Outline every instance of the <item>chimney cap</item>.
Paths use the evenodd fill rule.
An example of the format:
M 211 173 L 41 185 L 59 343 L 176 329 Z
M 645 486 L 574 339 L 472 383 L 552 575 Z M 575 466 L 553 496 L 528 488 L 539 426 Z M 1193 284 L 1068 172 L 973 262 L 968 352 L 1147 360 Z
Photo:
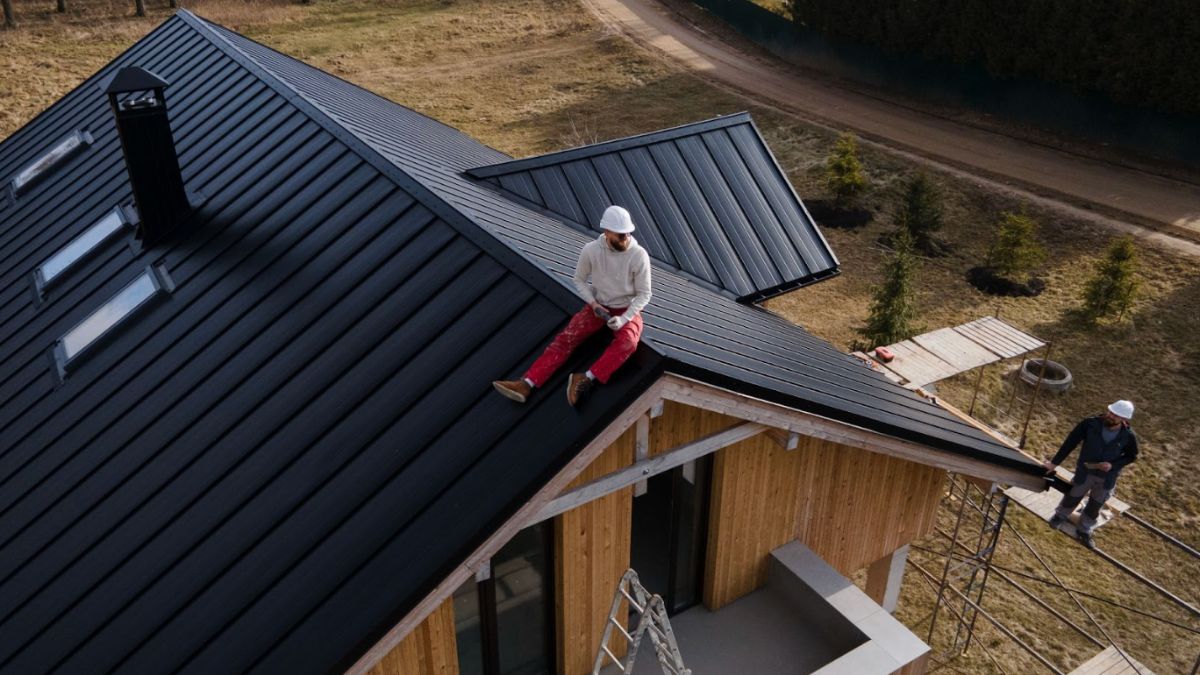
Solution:
M 122 68 L 112 79 L 104 92 L 109 95 L 132 92 L 166 88 L 169 84 L 158 76 L 142 68 L 134 66 Z

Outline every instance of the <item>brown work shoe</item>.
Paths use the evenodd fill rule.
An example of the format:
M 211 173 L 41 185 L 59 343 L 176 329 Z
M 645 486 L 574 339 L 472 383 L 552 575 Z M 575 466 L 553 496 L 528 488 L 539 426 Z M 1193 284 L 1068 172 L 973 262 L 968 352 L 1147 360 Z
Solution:
M 511 381 L 495 381 L 492 383 L 497 392 L 510 399 L 519 403 L 525 403 L 533 388 L 523 379 Z
M 567 386 L 567 398 L 568 402 L 572 407 L 577 406 L 580 401 L 587 392 L 591 389 L 593 382 L 585 373 L 576 373 L 569 376 Z

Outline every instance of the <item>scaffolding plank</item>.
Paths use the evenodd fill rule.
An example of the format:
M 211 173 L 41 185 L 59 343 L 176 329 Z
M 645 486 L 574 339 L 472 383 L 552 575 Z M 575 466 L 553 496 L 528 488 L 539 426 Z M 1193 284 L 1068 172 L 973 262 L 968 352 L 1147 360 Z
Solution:
M 1113 646 L 1109 646 L 1072 671 L 1067 675 L 1154 675 L 1152 671 L 1135 659 L 1127 652 L 1123 655 Z
M 956 370 L 954 366 L 939 358 L 910 339 L 887 347 L 895 354 L 894 360 L 884 365 L 914 386 L 921 386 L 953 375 L 960 371 Z
M 987 321 L 990 317 L 985 317 L 957 327 L 953 329 L 1001 357 L 1006 359 L 1022 355 L 1028 351 L 1024 343 L 1017 341 L 1013 337 L 998 330 L 992 322 Z
M 943 328 L 912 338 L 914 342 L 953 366 L 961 373 L 1000 360 L 997 355 L 951 328 Z
M 1062 497 L 1062 493 L 1052 489 L 1039 492 L 1035 492 L 1018 487 L 1010 487 L 1004 491 L 1013 501 L 1045 521 L 1049 521 Z M 1111 496 L 1101 510 L 1097 523 L 1097 528 L 1129 510 L 1130 504 Z M 1072 536 L 1076 535 L 1076 528 L 1082 509 L 1078 508 L 1059 529 Z M 1059 468 L 1056 474 L 1068 482 L 1074 477 L 1072 472 Z M 1086 504 L 1086 499 L 1080 503 L 1080 507 Z

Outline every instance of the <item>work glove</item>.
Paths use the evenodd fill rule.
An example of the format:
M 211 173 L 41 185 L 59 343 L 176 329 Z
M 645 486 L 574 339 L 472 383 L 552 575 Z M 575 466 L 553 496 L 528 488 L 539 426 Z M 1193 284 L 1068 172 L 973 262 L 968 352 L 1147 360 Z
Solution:
M 618 331 L 630 321 L 626 316 L 622 315 L 620 316 L 614 316 L 607 320 L 607 326 L 614 331 Z

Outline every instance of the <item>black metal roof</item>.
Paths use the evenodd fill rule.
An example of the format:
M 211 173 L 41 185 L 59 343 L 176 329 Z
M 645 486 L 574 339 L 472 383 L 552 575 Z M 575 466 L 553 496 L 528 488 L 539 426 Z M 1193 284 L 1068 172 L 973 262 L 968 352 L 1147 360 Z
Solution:
M 352 663 L 665 368 L 893 435 L 1032 471 L 1030 463 L 783 320 L 658 263 L 645 340 L 632 363 L 578 413 L 551 391 L 520 407 L 490 393 L 489 380 L 522 371 L 579 302 L 567 281 L 579 247 L 590 235 L 463 173 L 508 158 L 445 126 L 182 11 L 0 145 L 0 180 L 6 180 L 76 128 L 89 130 L 95 142 L 20 195 L 0 203 L 0 672 L 72 672 L 326 672 Z M 103 84 L 123 65 L 145 66 L 170 83 L 167 100 L 186 184 L 208 198 L 171 244 L 145 250 L 128 244 L 128 233 L 106 244 L 39 298 L 31 270 L 131 194 Z M 53 342 L 150 264 L 162 264 L 176 286 L 168 298 L 137 315 L 60 382 L 49 354 Z M 593 342 L 576 359 L 582 364 L 603 346 Z
M 649 348 L 581 413 L 571 412 L 558 390 L 518 407 L 492 393 L 489 381 L 530 362 L 579 301 L 536 266 L 457 213 L 243 58 L 201 21 L 181 13 L 0 145 L 0 177 L 7 178 L 72 129 L 88 128 L 96 142 L 17 199 L 0 208 L 0 672 L 127 672 L 326 672 L 357 658 L 658 375 L 658 357 Z M 172 84 L 167 98 L 186 183 L 209 198 L 173 244 L 138 253 L 125 236 L 110 242 L 37 301 L 29 278 L 34 267 L 131 195 L 111 112 L 99 83 L 119 65 L 148 66 Z M 51 343 L 151 263 L 163 264 L 176 285 L 168 299 L 140 314 L 59 384 L 48 355 Z
M 485 180 L 525 202 L 546 209 L 565 221 L 599 231 L 600 216 L 609 204 L 627 207 L 637 225 L 639 241 L 658 262 L 727 290 L 745 302 L 761 300 L 837 274 L 838 261 L 775 160 L 747 112 L 549 154 L 469 169 L 468 175 Z

